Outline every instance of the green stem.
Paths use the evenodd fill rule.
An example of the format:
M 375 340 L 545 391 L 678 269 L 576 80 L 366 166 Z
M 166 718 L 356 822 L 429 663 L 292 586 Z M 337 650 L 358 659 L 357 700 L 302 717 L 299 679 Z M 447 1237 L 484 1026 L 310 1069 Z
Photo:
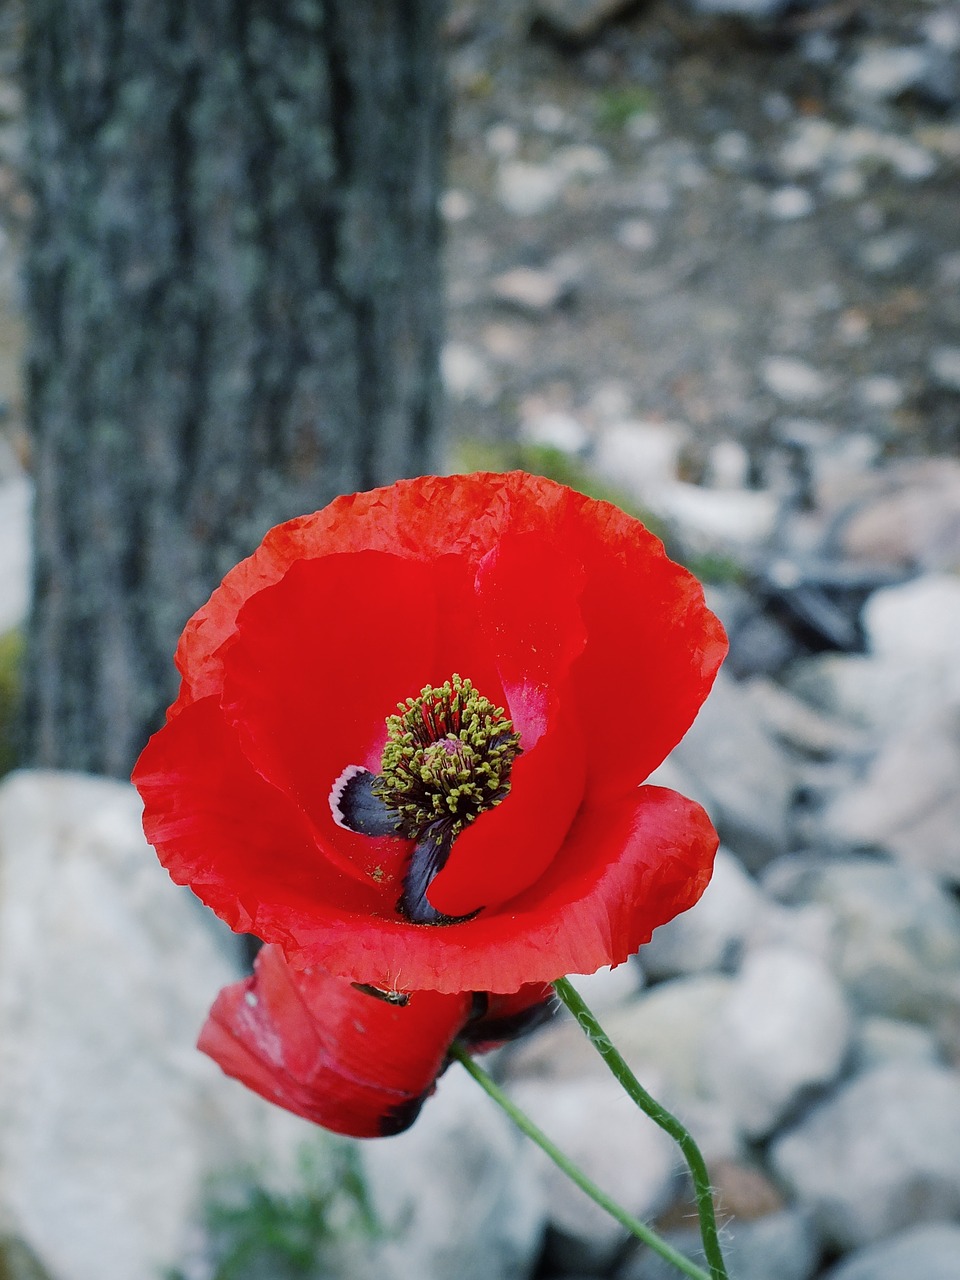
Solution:
M 729 1280 L 721 1252 L 709 1177 L 704 1159 L 693 1137 L 680 1121 L 653 1098 L 641 1085 L 569 980 L 564 976 L 553 983 L 558 996 L 570 1011 L 627 1093 L 636 1104 L 677 1142 L 690 1170 L 698 1213 L 705 1258 L 710 1270 L 710 1280 Z
M 631 1215 L 587 1177 L 509 1098 L 498 1086 L 487 1072 L 481 1068 L 461 1045 L 454 1043 L 449 1054 L 462 1064 L 467 1071 L 525 1134 L 532 1139 L 563 1172 L 592 1199 L 631 1233 L 693 1280 L 712 1280 L 711 1276 L 670 1245 L 652 1229 Z

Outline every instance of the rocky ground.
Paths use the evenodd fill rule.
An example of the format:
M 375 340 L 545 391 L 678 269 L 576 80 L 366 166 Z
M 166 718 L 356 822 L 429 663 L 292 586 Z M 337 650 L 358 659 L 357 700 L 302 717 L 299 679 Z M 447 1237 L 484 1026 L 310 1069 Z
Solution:
M 442 204 L 449 231 L 449 341 L 444 355 L 454 463 L 524 463 L 604 489 L 657 524 L 674 552 L 701 569 L 732 637 L 731 660 L 696 726 L 655 778 L 705 802 L 724 840 L 716 874 L 700 906 L 660 931 L 634 962 L 583 986 L 641 1079 L 687 1120 L 703 1145 L 717 1192 L 732 1280 L 960 1280 L 960 677 L 960 11 L 948 3 L 865 0 L 787 8 L 777 0 L 705 0 L 627 8 L 595 0 L 484 4 L 455 4 L 448 27 L 455 98 L 450 184 Z M 238 963 L 221 936 L 169 899 L 170 888 L 138 842 L 134 800 L 119 784 L 26 775 L 1 790 L 0 1099 L 0 1186 L 0 1231 L 23 1237 L 57 1280 L 131 1280 L 176 1259 L 203 1170 L 245 1151 L 295 1147 L 305 1127 L 280 1132 L 187 1050 L 206 1003 Z M 410 1134 L 362 1149 L 367 1180 L 393 1234 L 339 1264 L 341 1275 L 464 1280 L 658 1280 L 668 1272 L 520 1146 L 454 1067 Z M 495 1063 L 516 1099 L 605 1186 L 692 1249 L 689 1194 L 670 1143 L 632 1112 L 575 1027 L 560 1020 Z M 23 598 L 25 483 L 16 470 L 17 392 L 15 90 L 0 76 L 0 191 L 10 231 L 0 250 L 0 372 L 11 445 L 0 467 L 0 630 L 16 622 Z M 211 1280 L 209 1245 L 196 1233 L 182 1246 L 189 1280 Z M 65 927 L 85 901 L 85 931 Z

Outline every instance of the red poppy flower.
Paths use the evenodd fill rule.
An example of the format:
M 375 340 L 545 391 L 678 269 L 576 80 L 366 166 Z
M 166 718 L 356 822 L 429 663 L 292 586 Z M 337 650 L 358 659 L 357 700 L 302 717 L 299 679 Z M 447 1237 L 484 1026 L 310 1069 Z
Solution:
M 508 998 L 422 991 L 393 1000 L 317 969 L 292 970 L 277 947 L 265 946 L 258 955 L 254 975 L 219 992 L 197 1046 L 215 1060 L 225 1072 L 270 1101 L 330 1130 L 356 1137 L 390 1136 L 411 1126 L 447 1062 L 448 1049 L 456 1038 L 475 1051 L 484 1051 L 513 1038 L 545 1012 L 551 988 L 535 984 Z
M 501 992 L 624 961 L 661 924 L 696 901 L 709 879 L 717 837 L 701 808 L 669 790 L 639 785 L 689 728 L 726 650 L 725 638 L 696 581 L 635 518 L 542 478 L 516 474 L 417 479 L 337 500 L 320 512 L 277 526 L 188 622 L 176 654 L 183 684 L 165 725 L 147 746 L 133 775 L 145 802 L 144 829 L 174 879 L 190 887 L 234 928 L 281 945 L 289 961 L 390 991 Z

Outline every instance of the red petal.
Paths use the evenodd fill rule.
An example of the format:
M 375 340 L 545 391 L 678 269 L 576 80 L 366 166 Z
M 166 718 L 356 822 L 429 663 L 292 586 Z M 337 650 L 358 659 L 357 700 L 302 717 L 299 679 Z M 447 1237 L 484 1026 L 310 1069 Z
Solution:
M 145 805 L 144 831 L 175 882 L 188 885 L 235 930 L 259 932 L 263 904 L 270 903 L 274 917 L 310 916 L 319 902 L 326 908 L 363 911 L 376 909 L 381 895 L 372 881 L 367 888 L 337 872 L 319 850 L 293 805 L 252 770 L 224 721 L 215 697 L 191 704 L 149 740 L 133 773 Z
M 512 899 L 538 881 L 559 850 L 581 801 L 585 773 L 583 747 L 578 727 L 571 717 L 554 712 L 553 725 L 530 752 L 520 755 L 513 764 L 511 791 L 499 806 L 483 814 L 456 838 L 450 858 L 427 891 L 427 901 L 446 916 L 464 916 L 481 907 L 491 909 Z
M 215 1060 L 224 1071 L 270 1101 L 331 1130 L 356 1137 L 374 1137 L 399 1132 L 411 1124 L 444 1065 L 449 1047 L 470 1012 L 470 995 L 443 996 L 432 992 L 414 993 L 405 1006 L 392 1005 L 320 970 L 292 971 L 277 948 L 266 947 L 258 955 L 254 977 L 225 988 L 216 999 L 197 1046 Z
M 728 647 L 720 621 L 705 607 L 701 585 L 685 569 L 666 558 L 661 543 L 626 514 L 604 503 L 586 502 L 577 515 L 577 539 L 581 544 L 587 576 L 582 605 L 590 641 L 575 673 L 584 733 L 590 744 L 588 786 L 595 796 L 636 786 L 660 763 L 688 729 L 708 693 Z
M 222 681 L 222 645 L 233 635 L 239 610 L 256 592 L 280 580 L 295 561 L 369 549 L 424 562 L 451 555 L 475 567 L 507 528 L 548 530 L 556 522 L 550 514 L 568 507 L 571 491 L 542 478 L 517 474 L 423 477 L 367 492 L 340 497 L 321 510 L 271 528 L 255 552 L 228 573 L 209 601 L 188 621 L 177 649 L 176 661 L 183 678 L 180 696 L 171 713 L 220 689 Z
M 550 982 L 567 973 L 591 973 L 603 965 L 621 963 L 650 938 L 652 930 L 692 906 L 709 882 L 718 840 L 702 807 L 670 790 L 645 785 L 630 794 L 580 812 L 562 849 L 535 886 L 501 908 L 482 912 L 470 922 L 440 927 L 409 926 L 375 918 L 363 922 L 334 914 L 298 928 L 286 951 L 293 964 L 323 963 L 328 969 L 375 985 L 411 990 L 514 992 L 528 982 Z

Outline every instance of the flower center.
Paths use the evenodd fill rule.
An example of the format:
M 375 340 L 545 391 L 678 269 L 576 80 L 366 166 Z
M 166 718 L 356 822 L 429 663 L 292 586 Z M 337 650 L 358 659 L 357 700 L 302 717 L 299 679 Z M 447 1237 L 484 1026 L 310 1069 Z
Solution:
M 381 771 L 373 786 L 374 793 L 398 815 L 403 834 L 416 839 L 435 824 L 441 824 L 450 842 L 482 813 L 500 803 L 509 792 L 512 764 L 520 749 L 520 737 L 502 709 L 476 691 L 471 681 L 456 674 L 440 687 L 424 686 L 419 696 L 398 705 L 398 713 L 387 717 L 388 738 L 381 759 Z

